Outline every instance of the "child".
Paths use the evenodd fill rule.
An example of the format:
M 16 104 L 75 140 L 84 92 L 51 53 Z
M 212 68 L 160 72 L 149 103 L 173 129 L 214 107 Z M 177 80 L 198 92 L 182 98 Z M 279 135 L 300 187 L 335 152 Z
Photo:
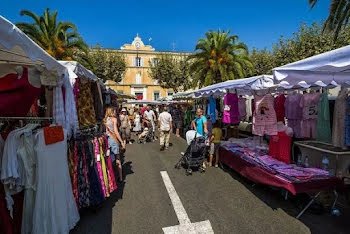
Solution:
M 143 132 L 138 136 L 139 139 L 143 138 L 148 134 L 149 130 L 147 127 L 145 127 Z
M 219 126 L 218 122 L 217 121 L 214 125 L 214 127 L 212 130 L 212 134 L 210 138 L 211 143 L 210 146 L 209 165 L 210 168 L 212 165 L 213 157 L 215 153 L 215 165 L 216 169 L 218 166 L 219 156 L 219 152 L 218 152 L 222 135 L 222 130 Z

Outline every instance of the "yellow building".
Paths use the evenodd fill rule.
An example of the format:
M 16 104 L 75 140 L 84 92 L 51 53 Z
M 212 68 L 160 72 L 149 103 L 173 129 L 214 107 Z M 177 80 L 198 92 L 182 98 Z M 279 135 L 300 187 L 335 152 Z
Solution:
M 189 55 L 189 53 L 169 52 L 161 51 L 157 51 L 150 45 L 145 45 L 139 36 L 137 35 L 131 44 L 125 44 L 118 50 L 114 50 L 120 53 L 124 54 L 126 61 L 126 69 L 122 81 L 118 83 L 111 81 L 107 81 L 107 85 L 114 89 L 118 93 L 130 94 L 135 95 L 140 99 L 141 98 L 144 100 L 156 100 L 161 97 L 169 96 L 173 94 L 173 89 L 164 89 L 158 85 L 157 81 L 153 80 L 150 76 L 150 64 L 154 62 L 156 58 L 163 54 L 171 54 L 176 56 L 180 56 Z M 111 49 L 110 52 L 114 52 Z

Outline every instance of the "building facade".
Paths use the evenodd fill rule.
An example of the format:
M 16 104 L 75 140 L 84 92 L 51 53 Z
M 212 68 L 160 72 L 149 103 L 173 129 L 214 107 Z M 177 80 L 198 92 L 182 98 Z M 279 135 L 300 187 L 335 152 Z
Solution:
M 189 55 L 189 53 L 169 52 L 161 51 L 157 51 L 150 45 L 145 45 L 139 36 L 137 35 L 131 44 L 125 44 L 118 50 L 110 50 L 111 52 L 116 51 L 123 54 L 125 56 L 126 64 L 127 64 L 126 69 L 122 81 L 117 83 L 108 80 L 106 84 L 119 93 L 129 94 L 136 95 L 138 99 L 149 100 L 156 100 L 161 97 L 169 96 L 173 94 L 173 89 L 163 89 L 156 81 L 151 78 L 150 74 L 151 70 L 150 68 L 151 64 L 155 62 L 157 58 L 163 54 L 171 54 L 176 56 L 180 56 Z

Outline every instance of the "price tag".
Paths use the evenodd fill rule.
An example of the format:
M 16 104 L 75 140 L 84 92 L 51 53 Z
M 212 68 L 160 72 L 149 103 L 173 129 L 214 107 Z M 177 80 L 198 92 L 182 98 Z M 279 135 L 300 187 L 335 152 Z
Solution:
M 97 160 L 98 162 L 101 161 L 101 155 L 99 154 L 97 154 Z

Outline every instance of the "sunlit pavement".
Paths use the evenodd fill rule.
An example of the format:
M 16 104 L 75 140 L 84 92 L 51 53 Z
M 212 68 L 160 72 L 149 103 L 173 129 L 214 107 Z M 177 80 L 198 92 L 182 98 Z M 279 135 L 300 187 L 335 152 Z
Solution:
M 293 198 L 286 201 L 279 191 L 260 185 L 253 186 L 250 182 L 243 179 L 235 173 L 228 170 L 223 170 L 219 168 L 208 168 L 205 173 L 194 172 L 192 176 L 186 176 L 184 169 L 175 169 L 174 166 L 181 157 L 180 152 L 186 148 L 185 141 L 172 135 L 171 140 L 173 146 L 168 150 L 160 152 L 158 142 L 143 144 L 128 145 L 124 164 L 125 184 L 119 184 L 118 190 L 98 208 L 82 211 L 81 220 L 72 233 L 163 233 L 163 228 L 177 226 L 179 225 L 178 217 L 160 172 L 166 171 L 186 212 L 191 223 L 200 223 L 204 221 L 209 221 L 214 233 L 344 233 L 348 233 L 350 226 L 348 221 L 349 213 L 345 213 L 340 217 L 333 217 L 328 214 L 316 215 L 309 213 L 305 213 L 300 220 L 294 218 L 300 210 Z

